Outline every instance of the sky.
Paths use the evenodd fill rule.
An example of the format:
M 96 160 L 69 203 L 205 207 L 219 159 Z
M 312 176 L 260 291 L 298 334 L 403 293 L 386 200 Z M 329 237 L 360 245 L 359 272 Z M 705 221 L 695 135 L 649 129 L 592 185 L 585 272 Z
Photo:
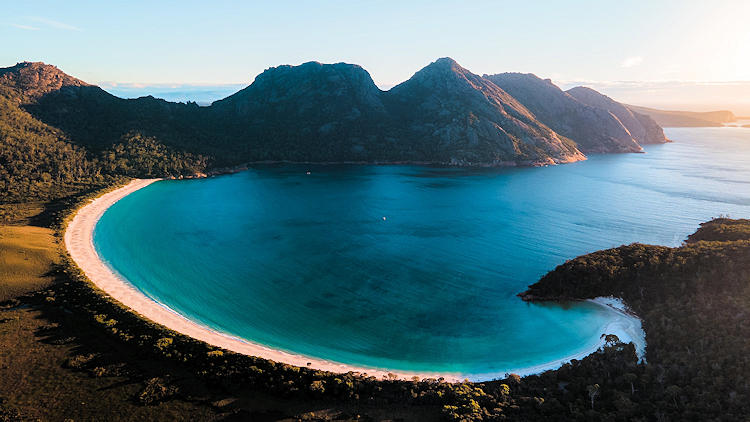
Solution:
M 741 0 L 565 1 L 324 1 L 231 2 L 227 1 L 27 1 L 4 2 L 0 25 L 0 66 L 10 66 L 20 61 L 44 61 L 90 83 L 96 83 L 118 95 L 129 96 L 151 93 L 175 99 L 196 95 L 208 98 L 229 93 L 248 84 L 267 67 L 311 61 L 356 63 L 368 70 L 379 87 L 386 89 L 405 80 L 438 57 L 450 56 L 474 73 L 529 72 L 548 78 L 565 88 L 581 84 L 594 87 L 619 100 L 636 104 L 701 108 L 733 108 L 750 114 L 750 2 Z

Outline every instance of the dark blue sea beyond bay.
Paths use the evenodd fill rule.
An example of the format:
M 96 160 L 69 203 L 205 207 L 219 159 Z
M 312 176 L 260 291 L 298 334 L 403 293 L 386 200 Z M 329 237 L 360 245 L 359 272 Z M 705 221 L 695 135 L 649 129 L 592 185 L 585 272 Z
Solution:
M 646 146 L 646 154 L 593 155 L 585 162 L 539 168 L 469 169 L 404 166 L 326 166 L 304 165 L 260 166 L 244 172 L 207 179 L 157 182 L 124 198 L 107 210 L 95 228 L 94 242 L 99 254 L 112 268 L 143 293 L 191 319 L 225 333 L 295 353 L 364 367 L 474 375 L 497 374 L 560 359 L 596 345 L 603 329 L 617 314 L 594 303 L 558 304 L 528 304 L 515 296 L 565 260 L 596 250 L 636 242 L 677 246 L 701 223 L 719 215 L 750 219 L 750 128 L 673 128 L 666 131 L 673 144 Z

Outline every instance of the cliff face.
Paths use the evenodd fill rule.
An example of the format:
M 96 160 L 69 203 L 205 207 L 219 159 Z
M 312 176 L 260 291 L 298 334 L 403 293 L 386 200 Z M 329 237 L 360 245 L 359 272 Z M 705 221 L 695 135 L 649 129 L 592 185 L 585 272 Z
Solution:
M 628 108 L 640 124 L 644 131 L 644 144 L 650 143 L 655 144 L 671 142 L 666 137 L 663 129 L 654 119 L 647 115 L 635 111 L 629 107 Z
M 575 141 L 584 153 L 605 153 L 640 152 L 642 148 L 623 124 L 607 110 L 585 104 L 560 89 L 549 80 L 543 80 L 532 74 L 510 73 L 487 75 L 484 77 L 491 81 L 522 103 L 541 121 L 557 132 Z
M 639 144 L 655 144 L 668 142 L 661 128 L 649 117 L 642 114 L 638 116 L 629 108 L 590 88 L 584 87 L 574 87 L 566 92 L 581 102 L 591 106 L 600 108 L 608 111 L 618 118 L 636 140 Z

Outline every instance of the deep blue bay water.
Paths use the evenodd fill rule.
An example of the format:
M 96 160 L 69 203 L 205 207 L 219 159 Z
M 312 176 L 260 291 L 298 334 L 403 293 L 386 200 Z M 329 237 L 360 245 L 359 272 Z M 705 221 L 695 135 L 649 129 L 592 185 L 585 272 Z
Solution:
M 584 162 L 540 168 L 465 169 L 406 166 L 263 166 L 241 173 L 208 179 L 158 182 L 128 196 L 109 208 L 95 228 L 94 242 L 99 254 L 112 268 L 142 292 L 191 319 L 228 334 L 295 353 L 359 366 L 412 371 L 470 374 L 498 374 L 563 358 L 597 344 L 599 331 L 613 318 L 613 312 L 592 303 L 545 305 L 525 303 L 515 296 L 563 261 L 595 250 L 636 242 L 677 246 L 704 221 L 721 215 L 750 218 L 750 128 L 673 128 L 666 131 L 673 144 L 646 146 L 646 154 L 597 155 Z

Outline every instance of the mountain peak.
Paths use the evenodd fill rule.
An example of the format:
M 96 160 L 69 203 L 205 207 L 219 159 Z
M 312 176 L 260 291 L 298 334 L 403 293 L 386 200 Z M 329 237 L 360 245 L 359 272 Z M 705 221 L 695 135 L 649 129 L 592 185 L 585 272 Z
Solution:
M 444 57 L 438 59 L 426 66 L 417 73 L 424 72 L 446 72 L 457 73 L 461 74 L 470 73 L 467 69 L 464 68 L 453 59 L 449 57 Z
M 347 115 L 358 116 L 368 110 L 382 110 L 382 105 L 379 96 L 380 92 L 367 71 L 359 65 L 345 63 L 325 64 L 315 61 L 311 61 L 296 66 L 284 65 L 269 68 L 255 78 L 252 84 L 240 91 L 226 98 L 213 103 L 215 109 L 222 109 L 228 107 L 243 115 L 258 115 L 265 110 L 274 110 L 276 105 L 283 104 L 307 110 L 311 113 L 316 112 L 322 107 L 334 107 L 349 110 Z
M 45 63 L 40 61 L 40 62 L 23 61 L 18 63 L 15 65 L 10 67 L 4 68 L 0 71 L 4 72 L 7 71 L 20 71 L 21 69 L 32 68 L 45 68 L 58 69 L 54 66 Z
M 406 87 L 413 86 L 418 86 L 424 89 L 446 89 L 450 91 L 461 92 L 472 92 L 477 90 L 481 91 L 483 86 L 486 86 L 488 82 L 477 75 L 459 65 L 456 61 L 449 57 L 445 57 L 436 60 L 415 73 L 410 79 L 396 86 L 392 90 L 398 91 Z
M 533 73 L 511 72 L 506 72 L 498 74 L 490 75 L 486 74 L 482 77 L 492 80 L 503 80 L 509 82 L 543 83 L 554 87 L 558 90 L 557 86 L 552 83 L 551 79 L 543 79 Z
M 32 62 L 24 61 L 10 67 L 4 68 L 0 68 L 0 85 L 5 85 L 20 91 L 25 95 L 32 98 L 37 98 L 50 92 L 58 90 L 65 86 L 88 86 L 88 84 L 78 79 L 68 75 L 55 66 L 39 62 Z
M 359 65 L 346 63 L 327 64 L 314 61 L 309 61 L 296 66 L 290 65 L 282 65 L 269 68 L 255 78 L 254 82 L 249 87 L 262 88 L 279 87 L 286 86 L 291 89 L 296 85 L 312 84 L 319 88 L 326 85 L 335 90 L 338 85 L 356 86 L 361 89 L 370 90 L 376 88 L 369 73 Z
M 441 57 L 443 58 L 439 58 L 432 63 L 435 65 L 456 67 L 461 67 L 455 60 L 450 57 Z
M 587 96 L 604 97 L 610 100 L 611 98 L 591 88 L 583 86 L 577 86 L 567 90 L 566 92 L 575 97 L 578 96 Z
M 360 73 L 362 72 L 367 73 L 367 71 L 359 65 L 342 62 L 334 63 L 323 63 L 316 61 L 309 61 L 298 65 L 292 65 L 286 64 L 267 68 L 265 71 L 258 76 L 286 73 L 301 75 L 318 72 L 347 71 Z

